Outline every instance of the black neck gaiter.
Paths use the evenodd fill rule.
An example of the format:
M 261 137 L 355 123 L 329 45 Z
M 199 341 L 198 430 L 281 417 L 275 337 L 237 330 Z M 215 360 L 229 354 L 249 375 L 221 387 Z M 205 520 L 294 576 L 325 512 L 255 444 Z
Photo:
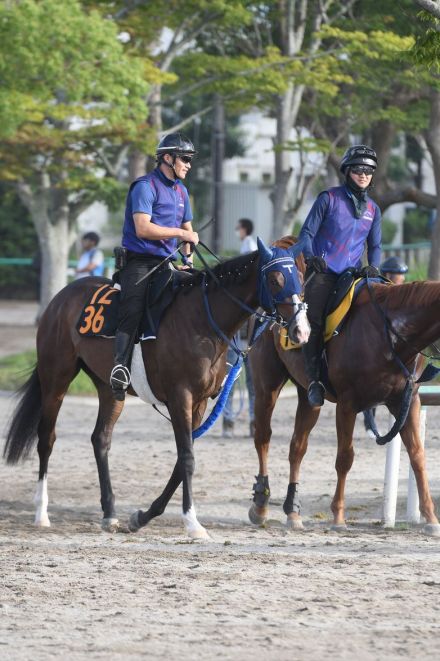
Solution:
M 358 186 L 351 177 L 349 173 L 347 173 L 346 178 L 346 185 L 351 198 L 352 198 L 354 205 L 356 218 L 360 218 L 366 210 L 367 206 L 367 199 L 368 197 L 367 192 L 367 188 L 363 189 Z

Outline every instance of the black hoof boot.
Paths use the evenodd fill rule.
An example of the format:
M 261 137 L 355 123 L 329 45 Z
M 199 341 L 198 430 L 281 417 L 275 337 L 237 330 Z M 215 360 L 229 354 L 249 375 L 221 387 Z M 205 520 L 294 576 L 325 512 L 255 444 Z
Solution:
M 312 381 L 309 386 L 307 394 L 308 396 L 308 401 L 311 407 L 321 407 L 324 403 L 325 389 L 323 385 L 320 381 Z

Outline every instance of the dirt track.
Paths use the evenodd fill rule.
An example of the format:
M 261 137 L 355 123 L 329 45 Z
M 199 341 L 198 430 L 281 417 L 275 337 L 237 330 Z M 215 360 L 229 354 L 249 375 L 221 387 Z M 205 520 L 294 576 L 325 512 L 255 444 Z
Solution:
M 375 446 L 358 424 L 355 463 L 348 482 L 348 513 L 352 520 L 347 533 L 339 534 L 329 531 L 329 501 L 335 485 L 334 408 L 326 405 L 304 464 L 301 494 L 307 530 L 294 534 L 284 529 L 281 505 L 287 485 L 287 456 L 295 399 L 281 399 L 275 413 L 271 461 L 272 519 L 266 529 L 254 529 L 246 519 L 256 462 L 250 438 L 221 439 L 218 428 L 196 443 L 195 501 L 201 522 L 207 526 L 213 542 L 193 543 L 185 538 L 180 519 L 180 489 L 163 516 L 137 534 L 102 534 L 96 469 L 89 439 L 96 414 L 95 401 L 68 399 L 62 407 L 49 475 L 49 513 L 53 527 L 37 531 L 32 525 L 37 456 L 19 467 L 0 466 L 0 615 L 0 656 L 9 660 L 78 659 L 176 658 L 183 659 L 353 659 L 436 658 L 440 651 L 439 625 L 440 605 L 439 539 L 427 538 L 420 530 L 383 531 L 379 524 L 385 450 Z M 175 451 L 168 424 L 148 406 L 128 404 L 115 432 L 111 458 L 113 481 L 121 521 L 126 521 L 131 510 L 147 506 L 163 487 L 175 461 Z M 428 454 L 434 496 L 440 492 L 439 413 L 429 411 Z M 399 508 L 403 515 L 407 462 L 402 460 Z M 10 408 L 9 398 L 0 397 L 1 420 Z M 237 425 L 243 434 L 248 425 L 244 419 Z

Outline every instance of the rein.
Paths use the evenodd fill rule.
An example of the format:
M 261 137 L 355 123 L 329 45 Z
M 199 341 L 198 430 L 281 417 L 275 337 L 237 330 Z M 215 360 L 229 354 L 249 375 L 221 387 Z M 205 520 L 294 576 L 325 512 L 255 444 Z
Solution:
M 403 373 L 406 379 L 405 387 L 402 396 L 401 408 L 390 431 L 382 437 L 379 432 L 373 415 L 371 409 L 366 410 L 366 421 L 376 438 L 376 443 L 380 445 L 384 445 L 389 442 L 399 433 L 406 421 L 411 403 L 415 383 L 425 379 L 422 378 L 427 370 L 427 367 L 417 382 L 414 381 L 414 377 L 417 363 L 415 362 L 412 374 L 395 351 L 393 345 L 391 334 L 404 341 L 393 328 L 391 322 L 382 308 L 377 301 L 375 294 L 368 276 L 367 275 L 366 280 L 369 294 L 375 308 L 381 317 L 384 323 L 385 334 L 388 341 L 393 358 Z
M 288 327 L 290 324 L 305 307 L 304 303 L 297 304 L 298 308 L 286 323 L 273 307 L 272 313 L 261 312 L 257 309 L 251 307 L 234 295 L 225 287 L 207 262 L 198 248 L 194 245 L 194 251 L 202 263 L 206 272 L 203 277 L 202 284 L 204 306 L 210 323 L 215 333 L 237 354 L 237 360 L 244 359 L 257 340 L 264 331 L 269 323 L 276 324 L 282 327 Z M 208 281 L 207 274 L 223 292 L 227 296 L 242 309 L 252 315 L 255 315 L 261 324 L 255 326 L 248 347 L 243 351 L 238 348 L 234 340 L 230 340 L 223 332 L 215 321 L 213 317 L 208 298 Z M 215 253 L 207 246 L 203 242 L 199 241 L 199 245 L 202 245 L 221 264 L 221 261 Z M 293 303 L 283 303 L 287 305 L 296 305 Z

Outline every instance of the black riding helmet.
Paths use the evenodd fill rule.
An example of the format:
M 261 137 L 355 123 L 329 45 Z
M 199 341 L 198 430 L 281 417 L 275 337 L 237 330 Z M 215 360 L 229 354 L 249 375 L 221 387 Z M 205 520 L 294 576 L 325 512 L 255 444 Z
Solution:
M 171 133 L 163 137 L 158 144 L 156 151 L 157 156 L 160 157 L 167 153 L 172 154 L 193 156 L 197 154 L 193 144 L 184 134 L 179 132 L 177 133 Z
M 349 166 L 364 165 L 376 169 L 377 167 L 377 156 L 375 151 L 371 148 L 365 145 L 355 145 L 348 148 L 342 158 L 340 165 L 340 170 L 344 175 L 346 170 Z
M 395 256 L 391 256 L 384 261 L 381 265 L 380 268 L 381 273 L 383 274 L 387 273 L 402 274 L 406 273 L 408 270 L 408 266 L 399 258 Z

